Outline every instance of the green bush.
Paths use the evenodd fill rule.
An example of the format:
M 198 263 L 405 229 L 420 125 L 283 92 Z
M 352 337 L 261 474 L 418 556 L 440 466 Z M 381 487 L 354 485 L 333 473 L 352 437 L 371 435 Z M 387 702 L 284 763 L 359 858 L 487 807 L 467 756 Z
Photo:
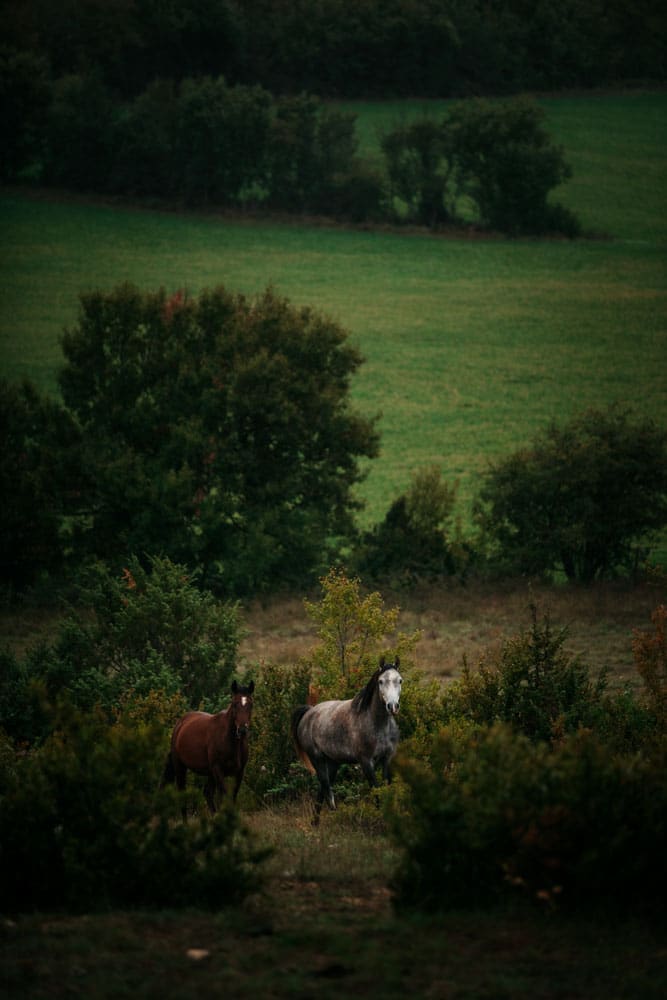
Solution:
M 449 220 L 461 220 L 466 198 L 473 201 L 482 225 L 508 233 L 558 233 L 571 237 L 579 234 L 579 223 L 565 207 L 548 202 L 548 193 L 572 174 L 560 148 L 553 146 L 543 126 L 544 114 L 536 103 L 523 97 L 502 102 L 467 100 L 454 105 L 440 121 L 427 119 L 396 127 L 382 137 L 381 144 L 393 194 L 406 203 L 408 219 L 433 228 Z
M 264 664 L 253 671 L 256 691 L 254 705 L 248 764 L 244 776 L 243 792 L 251 791 L 258 800 L 276 800 L 293 795 L 308 787 L 309 779 L 304 770 L 295 767 L 296 757 L 290 736 L 291 715 L 295 708 L 307 701 L 312 675 L 311 666 L 303 662 L 295 665 Z
M 550 740 L 557 739 L 583 725 L 590 725 L 599 711 L 606 685 L 604 673 L 592 682 L 587 667 L 576 658 L 571 657 L 564 648 L 567 633 L 565 629 L 553 632 L 548 616 L 538 622 L 537 608 L 533 605 L 531 609 L 532 622 L 530 628 L 503 642 L 499 650 L 488 654 L 474 672 L 465 662 L 461 678 L 448 687 L 445 698 L 449 718 L 464 718 L 481 725 L 490 725 L 496 722 L 508 723 L 532 740 Z
M 449 156 L 446 134 L 446 121 L 438 122 L 425 118 L 414 123 L 398 126 L 381 137 L 381 146 L 385 159 L 392 195 L 405 203 L 409 220 L 434 228 L 439 224 L 455 217 L 455 193 L 452 189 L 453 165 Z
M 64 702 L 60 705 L 54 733 L 39 750 L 8 761 L 0 759 L 0 892 L 7 912 L 43 909 L 86 911 L 123 906 L 216 908 L 237 903 L 259 886 L 260 878 L 257 864 L 267 853 L 254 848 L 240 822 L 237 810 L 222 809 L 214 818 L 182 823 L 176 820 L 178 796 L 172 788 L 156 792 L 164 751 L 164 728 L 121 721 L 111 726 L 96 713 L 81 714 Z
M 108 190 L 110 173 L 109 166 L 113 161 L 116 106 L 111 93 L 95 69 L 86 74 L 73 73 L 58 80 L 54 83 L 46 131 L 48 153 L 46 161 L 45 179 L 48 183 L 82 191 L 104 192 Z
M 175 132 L 172 142 L 175 168 L 181 182 L 181 190 L 189 203 L 231 205 L 242 204 L 251 190 L 265 179 L 267 151 L 271 113 L 271 95 L 260 87 L 229 87 L 222 76 L 183 80 L 178 96 Z
M 643 681 L 649 705 L 663 733 L 667 738 L 667 606 L 660 604 L 652 614 L 652 631 L 635 630 L 633 638 L 633 653 L 636 668 Z
M 666 871 L 664 840 L 666 832 L 667 800 L 663 759 L 614 755 L 590 733 L 580 732 L 558 744 L 534 743 L 505 726 L 497 725 L 465 737 L 446 729 L 435 738 L 429 765 L 401 757 L 398 770 L 408 789 L 407 804 L 389 813 L 392 834 L 403 854 L 394 878 L 398 907 L 442 910 L 485 904 L 518 894 L 553 905 L 601 908 L 660 907 Z
M 20 179 L 23 170 L 34 171 L 43 154 L 43 135 L 50 95 L 48 64 L 45 59 L 30 51 L 19 51 L 4 45 L 0 49 L 0 132 L 3 137 L 2 149 L 0 153 L 0 179 L 7 182 Z
M 556 224 L 559 231 L 569 236 L 577 235 L 578 226 L 574 217 L 561 206 L 556 211 L 547 201 L 549 192 L 571 176 L 571 171 L 564 158 L 562 149 L 553 146 L 543 126 L 544 113 L 535 102 L 524 98 L 516 98 L 510 101 L 494 102 L 479 100 L 460 102 L 451 109 L 446 120 L 447 146 L 461 190 L 468 194 L 477 205 L 482 222 L 492 228 L 509 233 L 542 233 L 552 231 Z
M 395 584 L 414 583 L 417 578 L 430 579 L 464 572 L 470 555 L 468 546 L 461 538 L 460 526 L 454 517 L 457 488 L 444 482 L 437 466 L 418 470 L 412 477 L 409 489 L 392 503 L 383 521 L 364 534 L 355 560 L 361 573 L 375 579 L 382 578 Z
M 177 144 L 178 101 L 175 85 L 171 81 L 157 80 L 118 114 L 115 129 L 114 155 L 110 172 L 110 186 L 115 192 L 133 195 L 169 198 L 182 194 L 181 178 L 178 171 Z
M 630 574 L 646 556 L 656 532 L 667 524 L 667 432 L 649 419 L 632 420 L 630 414 L 614 406 L 603 411 L 587 410 L 561 427 L 554 423 L 535 437 L 532 445 L 493 465 L 486 476 L 475 505 L 476 517 L 491 558 L 504 571 L 544 575 L 563 570 L 568 578 L 586 583 L 617 573 Z
M 7 671 L 0 685 L 0 722 L 14 739 L 32 742 L 50 730 L 42 709 L 40 690 L 52 702 L 64 693 L 78 709 L 91 710 L 97 705 L 110 717 L 127 706 L 149 705 L 157 699 L 172 700 L 172 719 L 187 707 L 219 710 L 221 696 L 228 691 L 242 634 L 238 604 L 216 600 L 210 593 L 198 589 L 184 568 L 165 559 L 154 558 L 148 571 L 132 558 L 122 574 L 115 574 L 101 563 L 90 568 L 79 592 L 78 609 L 61 622 L 53 645 L 41 644 L 28 651 L 22 663 L 5 653 Z M 155 705 L 153 715 L 164 719 L 164 713 Z

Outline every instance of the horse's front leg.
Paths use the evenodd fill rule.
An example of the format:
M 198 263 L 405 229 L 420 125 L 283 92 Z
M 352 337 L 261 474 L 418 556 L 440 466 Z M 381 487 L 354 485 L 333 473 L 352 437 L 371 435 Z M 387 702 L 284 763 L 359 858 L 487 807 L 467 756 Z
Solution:
M 391 758 L 385 757 L 382 763 L 383 779 L 387 784 L 391 784 L 392 779 L 391 762 Z
M 362 759 L 360 762 L 361 769 L 371 789 L 377 786 L 377 782 L 375 772 L 375 766 L 374 761 L 367 759 Z
M 235 804 L 237 798 L 242 781 L 243 777 L 244 769 L 241 769 L 236 775 L 234 788 L 233 793 L 233 800 Z
M 213 815 L 216 813 L 216 805 L 215 801 L 216 783 L 214 777 L 209 775 L 204 790 L 204 794 L 210 814 Z

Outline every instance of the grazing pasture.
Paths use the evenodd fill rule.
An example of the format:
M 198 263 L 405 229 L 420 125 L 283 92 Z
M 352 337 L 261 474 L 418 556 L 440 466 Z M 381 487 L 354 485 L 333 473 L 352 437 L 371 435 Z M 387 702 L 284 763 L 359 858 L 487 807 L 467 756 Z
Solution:
M 367 231 L 289 221 L 231 219 L 214 215 L 169 212 L 4 190 L 1 199 L 4 295 L 0 309 L 0 346 L 3 373 L 14 379 L 26 374 L 55 393 L 61 329 L 75 321 L 79 292 L 130 280 L 143 288 L 185 288 L 194 293 L 219 283 L 252 295 L 271 284 L 297 304 L 311 304 L 342 322 L 367 359 L 353 386 L 354 401 L 368 413 L 381 413 L 382 450 L 360 492 L 367 505 L 363 523 L 377 522 L 417 468 L 436 463 L 448 479 L 459 481 L 464 521 L 480 475 L 488 463 L 523 444 L 550 419 L 566 419 L 582 407 L 618 402 L 667 422 L 666 266 L 665 125 L 666 94 L 636 94 L 544 99 L 548 126 L 573 165 L 575 177 L 558 191 L 558 198 L 579 213 L 586 230 L 610 237 L 567 241 L 510 240 L 503 238 L 383 230 Z M 363 149 L 377 141 L 377 127 L 423 111 L 424 104 L 356 105 Z

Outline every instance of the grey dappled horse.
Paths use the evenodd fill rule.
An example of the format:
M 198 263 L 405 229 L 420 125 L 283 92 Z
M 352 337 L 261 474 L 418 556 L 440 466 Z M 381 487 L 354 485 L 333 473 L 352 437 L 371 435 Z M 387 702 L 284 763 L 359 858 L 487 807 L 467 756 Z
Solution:
M 398 669 L 401 661 L 396 657 L 394 663 L 386 663 L 382 656 L 379 666 L 363 689 L 353 699 L 324 701 L 313 706 L 299 706 L 292 715 L 292 736 L 298 755 L 309 770 L 318 776 L 319 786 L 314 823 L 318 824 L 322 805 L 325 797 L 331 809 L 336 808 L 332 787 L 340 764 L 358 763 L 371 788 L 376 786 L 375 768 L 381 765 L 384 778 L 388 783 L 391 779 L 390 765 L 399 741 L 399 729 L 395 718 L 399 710 L 402 679 Z

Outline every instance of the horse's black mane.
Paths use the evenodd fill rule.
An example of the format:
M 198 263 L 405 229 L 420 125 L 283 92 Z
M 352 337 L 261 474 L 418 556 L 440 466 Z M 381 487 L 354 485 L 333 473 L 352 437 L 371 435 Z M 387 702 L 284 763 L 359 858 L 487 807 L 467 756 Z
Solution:
M 358 713 L 368 710 L 371 706 L 373 695 L 376 689 L 380 675 L 387 670 L 395 668 L 395 662 L 386 663 L 382 656 L 379 666 L 373 674 L 363 689 L 355 695 L 352 701 L 352 709 Z

